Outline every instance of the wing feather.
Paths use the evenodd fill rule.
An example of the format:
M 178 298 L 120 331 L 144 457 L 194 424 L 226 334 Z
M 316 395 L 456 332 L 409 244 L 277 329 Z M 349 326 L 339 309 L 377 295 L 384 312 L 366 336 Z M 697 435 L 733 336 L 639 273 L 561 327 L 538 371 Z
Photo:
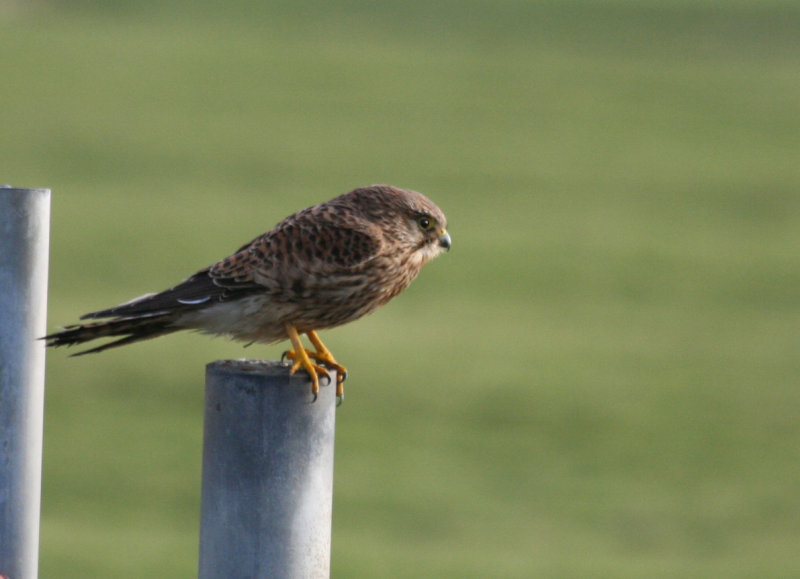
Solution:
M 223 284 L 209 275 L 209 269 L 197 273 L 174 287 L 158 293 L 146 294 L 130 301 L 111 308 L 83 315 L 80 319 L 93 319 L 100 318 L 142 316 L 169 312 L 173 313 L 201 308 L 209 302 L 216 301 L 225 301 L 258 291 L 260 287 L 255 283 L 243 283 Z
M 308 210 L 288 218 L 266 233 L 256 238 L 228 257 L 198 272 L 174 287 L 158 293 L 147 294 L 111 308 L 83 315 L 80 319 L 89 319 L 151 315 L 159 313 L 189 311 L 207 307 L 209 303 L 229 301 L 257 293 L 293 295 L 292 287 L 308 273 L 312 271 L 316 277 L 323 277 L 344 271 L 351 272 L 377 255 L 381 246 L 380 240 L 370 231 L 348 226 L 333 219 L 325 219 L 329 214 L 319 216 Z

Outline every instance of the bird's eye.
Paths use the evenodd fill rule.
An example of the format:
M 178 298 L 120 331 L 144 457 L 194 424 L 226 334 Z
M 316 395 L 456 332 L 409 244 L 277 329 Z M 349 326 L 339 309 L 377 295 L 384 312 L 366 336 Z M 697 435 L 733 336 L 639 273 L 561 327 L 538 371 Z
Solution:
M 433 229 L 435 225 L 434 221 L 430 218 L 426 217 L 421 217 L 417 219 L 417 223 L 421 230 L 425 231 L 429 231 Z

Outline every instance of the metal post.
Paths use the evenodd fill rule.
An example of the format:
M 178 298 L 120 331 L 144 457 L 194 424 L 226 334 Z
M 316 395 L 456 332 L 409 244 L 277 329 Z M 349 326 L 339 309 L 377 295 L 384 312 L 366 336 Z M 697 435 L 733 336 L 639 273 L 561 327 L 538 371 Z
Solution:
M 38 557 L 43 421 L 45 344 L 37 339 L 45 334 L 50 210 L 50 189 L 19 189 L 3 186 L 0 190 L 0 575 L 15 579 L 34 579 L 38 572 Z
M 335 413 L 335 373 L 331 372 L 331 386 L 322 378 L 319 398 L 313 403 L 307 375 L 302 371 L 290 377 L 288 366 L 275 362 L 239 360 L 213 362 L 206 367 L 206 386 L 199 572 L 200 579 L 227 577 L 283 579 L 329 578 L 330 561 Z

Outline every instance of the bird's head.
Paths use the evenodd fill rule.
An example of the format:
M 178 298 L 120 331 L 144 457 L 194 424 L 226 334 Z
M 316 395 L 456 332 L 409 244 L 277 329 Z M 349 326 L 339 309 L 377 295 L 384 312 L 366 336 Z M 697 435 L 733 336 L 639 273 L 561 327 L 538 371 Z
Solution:
M 426 199 L 430 206 L 424 209 L 414 211 L 410 214 L 411 218 L 406 220 L 406 227 L 409 233 L 408 238 L 413 249 L 414 255 L 412 259 L 419 260 L 421 266 L 444 251 L 449 251 L 451 244 L 451 238 L 446 229 L 446 218 L 439 208 Z
M 423 194 L 387 185 L 374 185 L 353 191 L 363 199 L 361 205 L 369 215 L 370 219 L 380 223 L 385 236 L 390 243 L 406 253 L 413 264 L 419 267 L 451 247 L 451 239 L 447 229 L 447 220 L 440 208 Z

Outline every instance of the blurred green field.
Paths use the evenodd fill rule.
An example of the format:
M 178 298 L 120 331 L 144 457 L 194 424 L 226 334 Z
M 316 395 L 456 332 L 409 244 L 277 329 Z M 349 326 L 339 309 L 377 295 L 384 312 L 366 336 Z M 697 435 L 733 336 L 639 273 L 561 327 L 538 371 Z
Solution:
M 336 578 L 501 577 L 800 577 L 800 51 L 800 7 L 796 2 L 665 0 L 530 2 L 520 0 L 288 2 L 136 2 L 0 2 L 2 71 L 0 182 L 53 189 L 49 328 L 76 321 L 77 316 L 172 284 L 236 248 L 293 211 L 364 184 L 386 182 L 426 192 L 446 211 L 454 249 L 428 267 L 408 291 L 374 316 L 325 334 L 324 340 L 351 371 L 337 425 L 332 574 Z M 69 360 L 65 351 L 48 352 L 40 577 L 193 577 L 197 566 L 204 363 L 218 358 L 278 358 L 284 345 L 250 348 L 197 335 L 179 335 L 95 356 Z

